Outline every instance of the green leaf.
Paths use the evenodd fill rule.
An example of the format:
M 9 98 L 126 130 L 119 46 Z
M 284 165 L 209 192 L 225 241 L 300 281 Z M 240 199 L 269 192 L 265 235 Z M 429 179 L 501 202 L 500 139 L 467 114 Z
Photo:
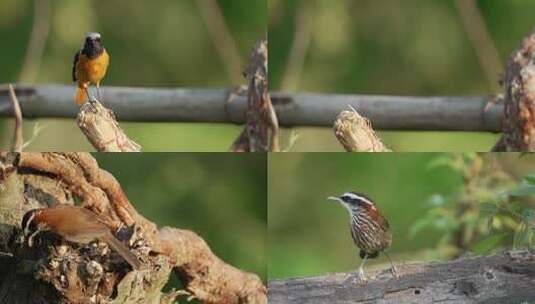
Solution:
M 480 209 L 482 213 L 488 213 L 493 214 L 497 212 L 498 211 L 498 207 L 496 204 L 490 203 L 483 203 L 480 205 Z
M 526 184 L 522 184 L 524 185 L 521 185 L 517 188 L 508 192 L 508 195 L 511 196 L 515 196 L 519 197 L 526 196 L 530 196 L 535 195 L 535 185 Z
M 525 175 L 524 179 L 526 182 L 532 185 L 535 185 L 535 174 L 531 174 L 526 176 Z
M 490 253 L 493 250 L 501 247 L 500 245 L 505 238 L 506 238 L 507 234 L 503 233 L 499 234 L 495 234 L 488 237 L 479 242 L 475 245 L 474 244 L 473 251 L 477 254 L 482 255 Z
M 535 219 L 535 210 L 531 209 L 526 209 L 521 212 L 522 219 L 527 222 L 529 222 Z

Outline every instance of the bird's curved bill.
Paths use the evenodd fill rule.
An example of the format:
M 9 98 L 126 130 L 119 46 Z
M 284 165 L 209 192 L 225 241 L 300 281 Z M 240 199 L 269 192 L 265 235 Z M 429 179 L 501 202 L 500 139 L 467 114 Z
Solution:
M 335 201 L 339 202 L 343 202 L 342 201 L 339 197 L 332 196 L 330 196 L 326 199 L 329 200 Z

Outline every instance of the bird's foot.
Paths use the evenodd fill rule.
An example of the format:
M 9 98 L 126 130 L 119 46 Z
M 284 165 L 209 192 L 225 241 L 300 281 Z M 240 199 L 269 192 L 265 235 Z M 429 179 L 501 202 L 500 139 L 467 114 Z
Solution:
M 90 95 L 88 99 L 88 101 L 92 104 L 97 103 L 98 101 L 94 96 Z
M 397 267 L 396 268 L 393 264 L 392 267 L 391 266 L 390 271 L 391 273 L 394 278 L 398 278 L 399 277 L 399 273 Z
M 368 280 L 364 274 L 365 273 L 361 270 L 358 271 L 358 272 L 350 277 L 350 283 L 356 285 L 362 285 L 366 284 Z

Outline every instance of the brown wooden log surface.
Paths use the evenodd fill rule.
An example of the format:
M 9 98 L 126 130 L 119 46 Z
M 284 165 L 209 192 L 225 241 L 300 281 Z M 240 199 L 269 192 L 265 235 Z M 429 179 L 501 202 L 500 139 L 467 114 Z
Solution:
M 353 273 L 337 273 L 314 277 L 277 280 L 270 281 L 268 287 L 269 304 L 288 303 L 426 303 L 535 303 L 535 251 L 522 250 L 484 257 L 469 257 L 441 263 L 411 264 L 398 266 L 399 278 L 392 278 L 391 274 L 387 271 L 377 273 L 375 278 L 369 281 L 364 285 L 357 285 L 352 280 Z

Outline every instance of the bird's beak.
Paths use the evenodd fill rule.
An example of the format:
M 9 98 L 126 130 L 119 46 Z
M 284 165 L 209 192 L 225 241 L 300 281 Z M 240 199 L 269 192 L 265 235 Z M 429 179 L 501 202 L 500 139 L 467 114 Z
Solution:
M 326 199 L 329 200 L 336 201 L 342 203 L 343 201 L 338 197 L 330 196 Z

